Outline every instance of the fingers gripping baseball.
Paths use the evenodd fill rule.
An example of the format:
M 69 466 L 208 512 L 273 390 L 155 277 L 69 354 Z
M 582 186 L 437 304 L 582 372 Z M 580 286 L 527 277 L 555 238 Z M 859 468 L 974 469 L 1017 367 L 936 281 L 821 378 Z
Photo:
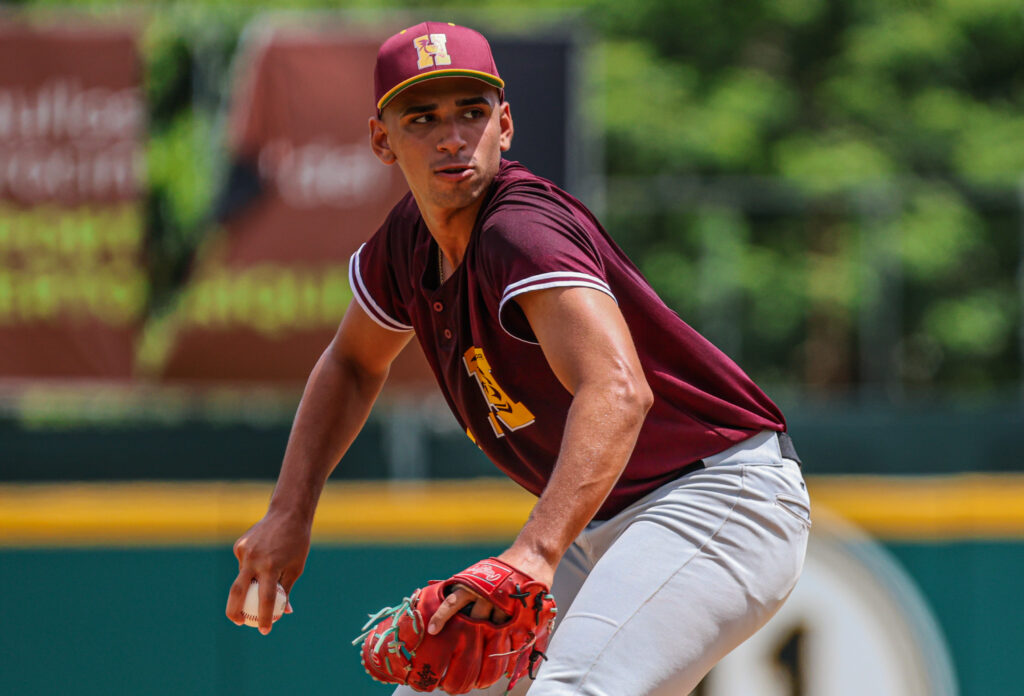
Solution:
M 302 572 L 309 549 L 309 526 L 294 523 L 268 515 L 239 538 L 236 542 L 233 549 L 239 565 L 239 572 L 231 586 L 225 611 L 227 618 L 238 625 L 242 625 L 245 620 L 243 608 L 250 585 L 255 581 L 259 583 L 258 608 L 258 625 L 261 633 L 266 634 L 270 632 L 274 617 L 279 582 L 286 594 L 290 594 L 293 585 Z M 287 601 L 283 613 L 292 613 L 291 603 Z

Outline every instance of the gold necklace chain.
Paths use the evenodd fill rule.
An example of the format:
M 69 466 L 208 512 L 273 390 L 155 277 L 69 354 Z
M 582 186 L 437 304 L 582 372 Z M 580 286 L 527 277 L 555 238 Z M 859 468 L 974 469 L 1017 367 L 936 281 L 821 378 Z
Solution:
M 438 245 L 438 264 L 439 286 L 445 282 L 445 277 L 443 263 L 443 253 Z

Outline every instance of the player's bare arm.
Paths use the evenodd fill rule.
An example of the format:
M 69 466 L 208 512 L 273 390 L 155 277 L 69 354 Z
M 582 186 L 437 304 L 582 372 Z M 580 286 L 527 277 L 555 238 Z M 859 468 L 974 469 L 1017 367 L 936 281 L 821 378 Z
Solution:
M 354 301 L 348 309 L 335 336 L 313 368 L 299 406 L 286 449 L 280 474 L 265 516 L 237 540 L 233 548 L 239 564 L 239 573 L 230 589 L 226 609 L 226 616 L 237 624 L 243 623 L 242 610 L 245 594 L 253 577 L 260 582 L 260 631 L 266 634 L 270 631 L 276 585 L 279 581 L 288 593 L 303 570 L 309 550 L 311 526 L 318 501 L 327 478 L 362 427 L 387 376 L 390 364 L 412 336 L 411 332 L 394 332 L 378 326 Z
M 517 298 L 555 375 L 573 396 L 558 459 L 550 480 L 512 546 L 499 558 L 550 587 L 557 565 L 569 546 L 595 515 L 627 463 L 653 397 L 645 379 L 628 328 L 614 300 L 605 293 L 584 287 L 550 289 L 525 294 Z M 429 630 L 436 634 L 452 614 L 473 601 L 472 615 L 477 618 L 489 616 L 490 607 L 466 590 L 456 590 L 433 617 Z

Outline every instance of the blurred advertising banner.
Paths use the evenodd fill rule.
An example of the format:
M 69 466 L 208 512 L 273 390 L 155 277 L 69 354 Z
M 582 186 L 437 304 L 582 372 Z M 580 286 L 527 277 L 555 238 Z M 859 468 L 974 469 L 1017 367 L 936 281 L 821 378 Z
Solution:
M 146 303 L 146 280 L 142 266 L 143 222 L 140 194 L 145 111 L 141 89 L 141 67 L 134 34 L 127 30 L 84 26 L 41 28 L 0 20 L 0 377 L 129 377 L 133 370 L 135 338 Z
M 140 354 L 140 372 L 166 380 L 212 382 L 302 382 L 331 338 L 352 296 L 348 284 L 348 257 L 379 228 L 391 206 L 408 191 L 398 166 L 384 166 L 369 149 L 368 118 L 375 113 L 372 75 L 378 46 L 399 27 L 357 31 L 339 19 L 320 21 L 315 17 L 258 20 L 245 32 L 235 63 L 227 125 L 230 164 L 209 235 L 174 311 L 148 325 Z M 570 49 L 566 37 L 535 42 L 535 50 L 523 51 L 527 38 L 495 42 L 495 53 L 510 56 L 502 73 L 530 70 L 519 79 L 519 95 L 532 90 L 553 121 L 520 142 L 511 154 L 564 183 L 567 154 L 565 120 Z M 392 367 L 389 384 L 401 390 L 433 388 L 434 380 L 414 340 Z M 514 61 L 517 52 L 532 56 L 532 60 Z
M 386 212 L 407 190 L 398 169 L 381 165 L 368 146 L 368 118 L 372 113 L 372 73 L 378 42 L 375 38 L 355 38 L 313 30 L 264 27 L 249 32 L 235 64 L 235 81 L 228 117 L 230 171 L 214 215 L 220 223 L 211 232 L 176 310 L 149 334 L 142 358 L 152 361 L 147 367 L 165 379 L 236 381 L 302 381 L 329 341 L 351 298 L 348 283 L 348 258 L 381 223 Z M 423 360 L 414 354 L 406 375 L 430 380 Z

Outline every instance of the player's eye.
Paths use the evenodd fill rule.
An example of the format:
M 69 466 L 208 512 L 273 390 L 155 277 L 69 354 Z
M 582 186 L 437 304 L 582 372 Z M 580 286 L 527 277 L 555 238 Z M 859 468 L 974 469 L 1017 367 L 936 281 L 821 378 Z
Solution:
M 411 120 L 411 123 L 421 124 L 425 124 L 430 122 L 433 118 L 431 114 L 422 114 Z
M 483 110 L 478 108 L 474 108 L 467 111 L 463 114 L 463 117 L 470 120 L 479 118 L 485 115 Z

